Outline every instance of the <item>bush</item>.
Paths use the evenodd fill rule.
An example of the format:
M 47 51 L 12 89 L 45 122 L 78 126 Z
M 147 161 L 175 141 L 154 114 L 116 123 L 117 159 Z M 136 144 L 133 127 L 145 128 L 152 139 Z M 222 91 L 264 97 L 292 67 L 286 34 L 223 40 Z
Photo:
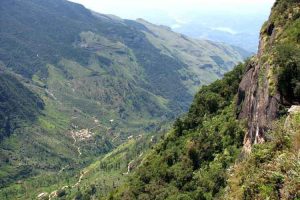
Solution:
M 62 190 L 57 191 L 57 197 L 60 197 L 58 198 L 65 196 L 67 194 L 65 190 L 64 189 Z
M 276 47 L 276 52 L 274 62 L 279 66 L 278 71 L 278 88 L 280 93 L 287 99 L 291 102 L 294 100 L 300 100 L 300 50 L 295 45 L 291 44 L 281 44 Z

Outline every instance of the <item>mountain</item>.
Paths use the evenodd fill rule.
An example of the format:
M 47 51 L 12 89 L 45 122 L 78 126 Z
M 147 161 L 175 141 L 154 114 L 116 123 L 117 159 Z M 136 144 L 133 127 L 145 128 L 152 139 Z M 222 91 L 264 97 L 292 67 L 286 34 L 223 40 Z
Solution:
M 300 4 L 298 0 L 277 0 L 273 7 L 269 19 L 262 27 L 260 37 L 260 45 L 258 54 L 244 63 L 237 66 L 223 78 L 207 86 L 203 86 L 197 94 L 187 114 L 177 119 L 172 128 L 165 136 L 164 140 L 150 150 L 131 175 L 128 181 L 111 194 L 107 199 L 242 199 L 299 199 L 300 173 L 299 158 L 300 148 L 299 143 L 300 131 L 300 101 L 299 97 L 300 69 L 299 55 L 300 49 L 299 37 L 300 33 Z
M 154 25 L 142 19 L 138 19 L 137 22 L 145 26 L 151 32 L 144 32 L 149 41 L 164 54 L 182 60 L 187 66 L 187 71 L 181 70 L 183 82 L 193 95 L 197 91 L 200 85 L 207 85 L 213 80 L 217 79 L 223 76 L 223 74 L 231 70 L 233 65 L 232 58 L 239 59 L 240 57 L 247 58 L 250 56 L 249 52 L 234 46 L 227 46 L 225 50 L 224 44 L 205 40 L 194 40 L 184 35 L 173 32 L 169 27 Z M 187 78 L 192 77 L 194 78 Z
M 0 127 L 0 158 L 0 199 L 34 199 L 41 193 L 55 191 L 60 188 L 80 180 L 80 172 L 100 160 L 106 161 L 110 154 L 118 153 L 122 159 L 122 167 L 127 167 L 128 161 L 138 157 L 143 150 L 151 148 L 159 138 L 160 134 L 176 116 L 186 111 L 198 86 L 207 84 L 221 77 L 250 54 L 243 50 L 229 45 L 194 39 L 173 32 L 168 28 L 154 25 L 142 20 L 134 21 L 92 12 L 80 5 L 63 0 L 5 0 L 0 2 L 0 26 L 5 28 L 0 28 Z M 140 143 L 131 143 L 131 139 L 142 138 Z M 124 155 L 124 146 L 132 151 Z M 110 188 L 103 193 L 109 193 Z M 112 163 L 120 165 L 118 161 Z

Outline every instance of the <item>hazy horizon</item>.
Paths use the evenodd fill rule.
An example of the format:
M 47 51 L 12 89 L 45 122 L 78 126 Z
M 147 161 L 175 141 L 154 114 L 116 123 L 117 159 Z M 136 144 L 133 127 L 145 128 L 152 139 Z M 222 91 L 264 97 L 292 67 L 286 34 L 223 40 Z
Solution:
M 150 16 L 157 14 L 163 14 L 173 18 L 185 18 L 189 18 L 189 15 L 197 12 L 200 14 L 212 15 L 217 14 L 235 14 L 246 15 L 261 14 L 266 12 L 269 13 L 271 7 L 276 0 L 264 0 L 263 2 L 259 0 L 191 0 L 187 0 L 183 2 L 182 0 L 136 0 L 128 0 L 124 1 L 118 0 L 112 0 L 108 1 L 104 0 L 70 0 L 70 1 L 82 4 L 87 8 L 100 13 L 105 14 L 110 14 L 118 16 L 125 19 L 132 19 L 143 18 L 147 20 L 151 20 Z M 181 21 L 185 21 L 184 19 Z
M 275 0 L 267 0 L 263 1 L 257 0 L 200 0 L 187 0 L 183 2 L 182 0 L 129 0 L 125 1 L 115 0 L 106 1 L 102 0 L 69 0 L 81 4 L 89 9 L 99 13 L 114 15 L 126 19 L 134 20 L 138 18 L 142 18 L 154 24 L 169 26 L 175 31 L 199 39 L 206 39 L 223 42 L 241 47 L 251 52 L 255 52 L 257 49 L 260 28 L 269 15 L 272 6 Z

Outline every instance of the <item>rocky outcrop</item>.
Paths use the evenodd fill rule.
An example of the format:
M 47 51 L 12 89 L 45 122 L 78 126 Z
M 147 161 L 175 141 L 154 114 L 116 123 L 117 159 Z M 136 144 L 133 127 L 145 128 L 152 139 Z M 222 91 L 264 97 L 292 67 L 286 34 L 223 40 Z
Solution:
M 300 114 L 300 106 L 296 105 L 293 105 L 288 111 L 289 114 L 285 121 L 284 128 L 287 130 L 293 130 L 293 118 L 298 114 Z
M 261 40 L 258 56 L 252 60 L 248 65 L 248 69 L 241 82 L 239 87 L 238 96 L 238 105 L 240 108 L 239 119 L 246 119 L 248 126 L 248 131 L 245 136 L 244 141 L 244 147 L 247 152 L 251 151 L 252 144 L 261 143 L 265 141 L 264 137 L 264 133 L 268 128 L 268 126 L 272 120 L 274 120 L 278 115 L 278 111 L 279 107 L 280 97 L 279 92 L 274 95 L 270 95 L 270 88 L 268 79 L 264 75 L 270 71 L 271 66 L 267 64 L 261 62 L 261 58 L 263 54 L 263 49 L 265 45 L 263 41 Z M 272 35 L 276 35 L 274 27 Z M 271 39 L 269 42 L 270 43 L 274 42 Z
M 279 110 L 282 105 L 287 106 L 286 102 L 284 102 L 285 97 L 281 95 L 277 88 L 277 80 L 276 73 L 274 76 L 274 70 L 277 66 L 274 64 L 273 60 L 275 49 L 274 47 L 282 37 L 282 34 L 286 24 L 288 24 L 288 19 L 284 25 L 277 22 L 279 21 L 275 16 L 279 15 L 279 6 L 282 6 L 282 1 L 278 0 L 272 10 L 272 13 L 269 20 L 263 27 L 261 32 L 259 49 L 257 56 L 253 57 L 247 66 L 247 70 L 239 86 L 237 107 L 239 108 L 238 115 L 238 119 L 246 119 L 248 128 L 244 140 L 244 148 L 245 152 L 250 152 L 253 144 L 262 143 L 265 141 L 265 132 L 270 128 L 271 122 L 279 116 Z M 294 20 L 288 16 L 299 14 L 299 10 L 296 9 L 295 13 L 286 13 L 290 21 Z M 292 4 L 285 4 L 292 7 L 290 10 L 295 10 L 294 7 L 298 7 L 299 2 Z M 280 13 L 283 17 L 285 14 Z

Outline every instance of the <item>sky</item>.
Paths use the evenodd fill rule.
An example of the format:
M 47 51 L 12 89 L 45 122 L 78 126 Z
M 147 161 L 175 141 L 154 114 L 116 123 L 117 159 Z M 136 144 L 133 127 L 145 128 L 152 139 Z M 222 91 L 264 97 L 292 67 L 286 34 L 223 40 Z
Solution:
M 105 14 L 113 14 L 118 16 L 122 18 L 130 19 L 145 18 L 145 19 L 153 17 L 155 14 L 160 15 L 167 15 L 171 17 L 186 15 L 190 13 L 198 12 L 205 13 L 215 13 L 219 12 L 221 13 L 252 14 L 264 12 L 269 12 L 270 9 L 275 0 L 71 0 L 71 1 L 82 4 L 86 7 L 97 12 Z

